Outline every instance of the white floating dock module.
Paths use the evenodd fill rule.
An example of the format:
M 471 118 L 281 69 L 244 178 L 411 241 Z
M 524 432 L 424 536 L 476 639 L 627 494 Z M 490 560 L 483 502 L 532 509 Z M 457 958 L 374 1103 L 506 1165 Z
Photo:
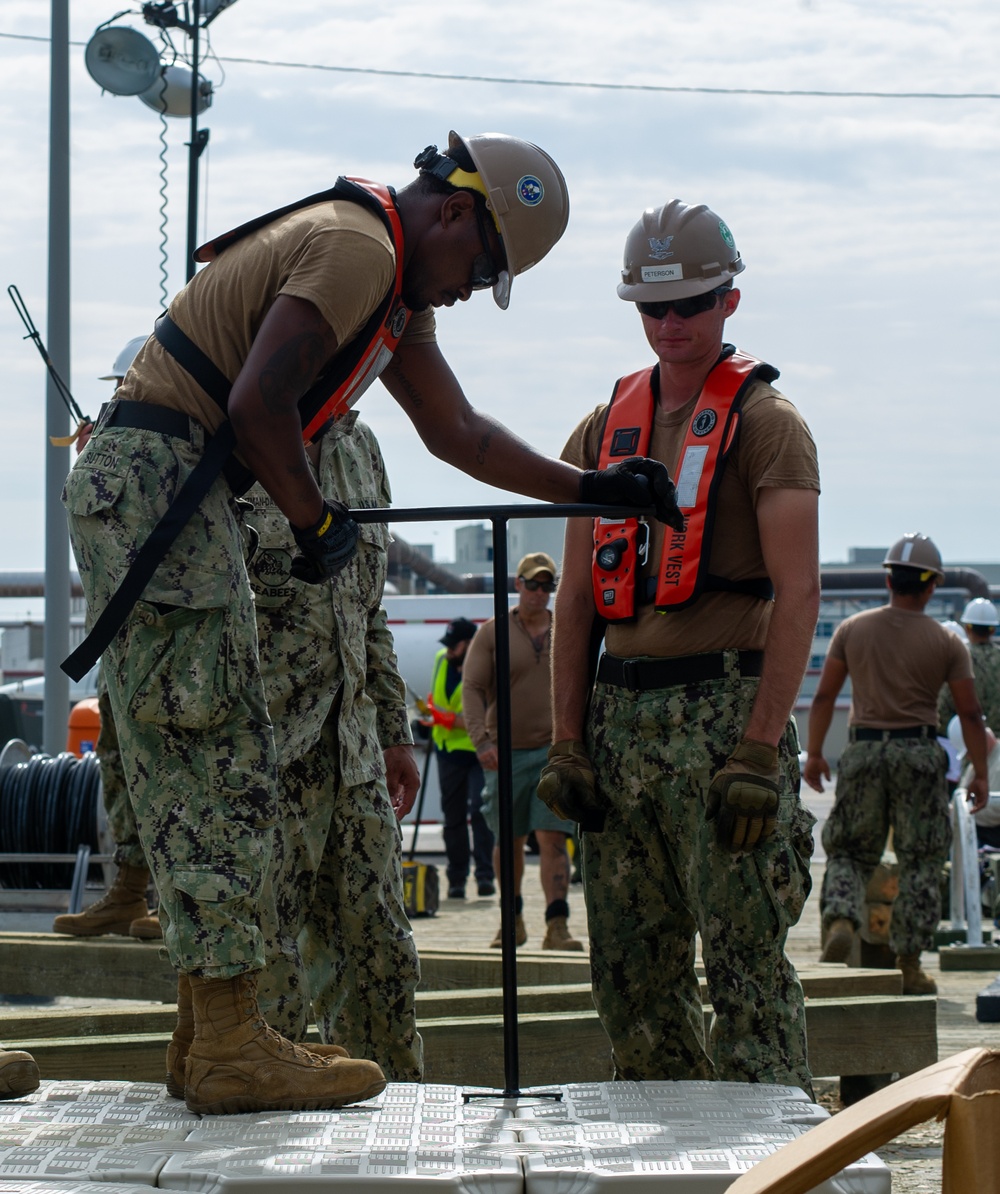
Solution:
M 227 1116 L 195 1116 L 158 1085 L 120 1082 L 45 1082 L 31 1097 L 0 1103 L 0 1194 L 135 1194 L 153 1189 L 219 1194 L 316 1194 L 337 1189 L 372 1194 L 609 1194 L 656 1189 L 661 1194 L 721 1194 L 756 1162 L 830 1117 L 796 1087 L 703 1082 L 591 1083 L 553 1087 L 513 1101 L 488 1091 L 435 1084 L 391 1083 L 381 1095 L 359 1106 L 326 1112 L 273 1112 Z M 871 1154 L 817 1188 L 815 1194 L 891 1194 L 891 1172 Z

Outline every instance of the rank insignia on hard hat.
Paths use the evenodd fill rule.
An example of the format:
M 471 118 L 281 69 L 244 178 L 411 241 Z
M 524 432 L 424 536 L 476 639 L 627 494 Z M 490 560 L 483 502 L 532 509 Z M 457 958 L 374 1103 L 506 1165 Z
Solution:
M 674 238 L 672 235 L 664 238 L 649 238 L 650 256 L 656 260 L 664 260 L 674 254 L 670 251 L 670 246 Z
M 540 180 L 532 175 L 524 175 L 518 181 L 516 191 L 519 199 L 525 206 L 534 207 L 540 203 L 544 196 L 544 189 Z

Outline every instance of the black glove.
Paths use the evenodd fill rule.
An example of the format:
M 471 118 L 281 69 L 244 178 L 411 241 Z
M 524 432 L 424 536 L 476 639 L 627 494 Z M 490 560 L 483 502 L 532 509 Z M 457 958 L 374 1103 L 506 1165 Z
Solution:
M 309 528 L 301 529 L 291 526 L 295 541 L 301 553 L 292 558 L 290 569 L 291 576 L 306 583 L 319 584 L 336 575 L 356 554 L 359 529 L 357 523 L 349 517 L 347 507 L 338 502 L 325 502 L 320 519 Z
M 581 477 L 580 498 L 583 503 L 613 506 L 653 507 L 656 519 L 679 531 L 684 530 L 684 519 L 676 503 L 676 490 L 666 467 L 659 461 L 641 457 L 631 457 L 602 470 L 585 470 Z
M 717 839 L 720 845 L 735 852 L 750 849 L 771 836 L 776 826 L 780 792 L 780 776 L 777 747 L 753 740 L 743 739 L 713 779 L 709 788 L 706 815 L 717 820 Z
M 606 810 L 596 794 L 595 779 L 591 762 L 582 743 L 572 740 L 556 742 L 549 750 L 547 764 L 542 770 L 537 789 L 538 796 L 554 814 L 562 819 L 578 822 L 584 832 L 600 832 L 604 827 Z

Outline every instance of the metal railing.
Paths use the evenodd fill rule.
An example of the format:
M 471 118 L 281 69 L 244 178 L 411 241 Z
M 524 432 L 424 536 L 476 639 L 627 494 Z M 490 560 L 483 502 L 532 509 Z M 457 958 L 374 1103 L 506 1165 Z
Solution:
M 650 512 L 646 510 L 583 504 L 516 504 L 518 505 L 372 509 L 352 510 L 350 515 L 358 522 L 486 521 L 491 524 L 493 544 L 493 588 L 496 643 L 498 780 L 502 986 L 505 1098 L 520 1098 L 517 1005 L 513 832 L 513 791 L 511 741 L 511 701 L 509 684 L 500 683 L 500 677 L 509 676 L 510 647 L 509 628 L 507 524 L 512 519 L 563 517 L 595 517 L 612 514 L 617 518 Z

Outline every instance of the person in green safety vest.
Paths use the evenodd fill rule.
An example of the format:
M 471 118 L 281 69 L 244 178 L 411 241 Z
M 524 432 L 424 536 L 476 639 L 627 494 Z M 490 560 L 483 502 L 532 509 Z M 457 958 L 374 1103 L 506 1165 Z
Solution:
M 465 618 L 458 618 L 449 623 L 440 641 L 443 645 L 436 655 L 428 703 L 432 725 L 432 738 L 437 761 L 444 824 L 443 833 L 447 862 L 448 899 L 464 899 L 471 861 L 474 866 L 478 895 L 487 898 L 495 893 L 493 861 L 493 835 L 482 814 L 483 772 L 462 715 L 462 669 L 469 644 L 476 633 L 476 624 Z M 470 852 L 469 831 L 471 826 L 472 846 Z

